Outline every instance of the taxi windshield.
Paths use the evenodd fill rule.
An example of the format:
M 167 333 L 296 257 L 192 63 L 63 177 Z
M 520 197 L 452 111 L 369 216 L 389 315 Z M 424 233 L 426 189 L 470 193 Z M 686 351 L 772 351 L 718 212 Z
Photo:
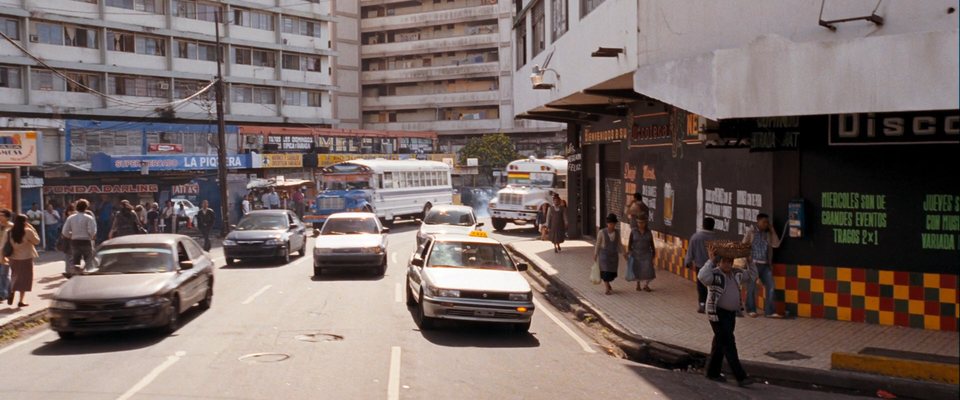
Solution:
M 475 225 L 475 221 L 472 215 L 469 211 L 459 210 L 430 210 L 423 222 L 428 225 L 447 225 L 470 226 Z
M 439 242 L 434 245 L 426 267 L 468 268 L 502 270 L 515 270 L 513 263 L 507 254 L 502 245 L 495 243 L 444 242 Z

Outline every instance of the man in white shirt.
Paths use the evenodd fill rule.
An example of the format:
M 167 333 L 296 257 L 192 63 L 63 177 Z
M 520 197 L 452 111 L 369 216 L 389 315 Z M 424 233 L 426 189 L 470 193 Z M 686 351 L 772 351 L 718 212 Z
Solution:
M 97 232 L 97 222 L 92 213 L 88 212 L 89 203 L 84 199 L 79 199 L 76 205 L 77 212 L 69 217 L 67 219 L 62 230 L 63 237 L 71 241 L 70 246 L 72 253 L 72 257 L 71 262 L 66 267 L 65 275 L 68 277 L 74 274 L 75 267 L 80 264 L 81 258 L 84 262 L 84 267 L 92 266 L 94 261 L 93 242 L 96 238 Z
M 32 203 L 31 209 L 26 212 L 27 219 L 31 226 L 32 225 L 36 232 L 41 232 L 41 228 L 43 217 L 43 211 L 39 207 L 37 203 Z
M 48 203 L 42 215 L 43 219 L 46 244 L 45 242 L 45 249 L 48 251 L 54 251 L 60 231 L 61 215 L 53 206 L 53 204 Z
M 248 195 L 244 197 L 242 203 L 242 215 L 246 215 L 250 213 L 252 209 L 251 202 L 251 197 L 252 196 Z

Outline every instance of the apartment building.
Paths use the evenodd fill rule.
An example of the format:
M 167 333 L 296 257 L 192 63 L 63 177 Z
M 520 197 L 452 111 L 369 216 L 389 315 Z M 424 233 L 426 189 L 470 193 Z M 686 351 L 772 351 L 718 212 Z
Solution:
M 360 0 L 361 74 L 362 93 L 361 100 L 363 126 L 367 129 L 392 130 L 436 131 L 440 136 L 440 145 L 444 150 L 455 151 L 470 137 L 486 133 L 505 132 L 513 137 L 520 151 L 527 154 L 552 155 L 561 152 L 564 139 L 558 125 L 531 121 L 514 121 L 512 98 L 512 53 L 510 49 L 510 29 L 511 11 L 509 3 L 493 0 Z
M 225 108 L 227 122 L 288 123 L 331 126 L 337 124 L 336 85 L 333 2 L 316 0 L 256 0 L 230 1 L 182 0 L 0 0 L 0 28 L 10 40 L 0 40 L 0 113 L 7 117 L 140 118 L 209 122 L 213 117 L 213 89 L 188 101 L 178 102 L 210 84 L 216 74 L 215 22 L 219 17 L 226 86 Z

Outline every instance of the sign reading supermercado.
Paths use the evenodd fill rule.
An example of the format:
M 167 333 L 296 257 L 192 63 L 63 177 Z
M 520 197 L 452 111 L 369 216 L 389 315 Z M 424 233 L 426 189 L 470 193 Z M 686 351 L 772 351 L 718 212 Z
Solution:
M 151 171 L 198 170 L 211 170 L 217 168 L 217 156 L 213 155 L 147 155 L 125 156 L 113 156 L 98 152 L 91 157 L 91 171 L 102 172 L 140 171 L 144 162 Z M 252 163 L 250 154 L 241 154 L 237 155 L 228 155 L 227 160 L 227 167 L 233 169 L 251 168 Z
M 154 193 L 159 192 L 159 187 L 155 184 L 120 184 L 116 185 L 68 185 L 44 186 L 44 194 L 54 194 L 58 195 L 65 194 L 98 194 L 121 193 Z
M 39 134 L 34 131 L 0 131 L 0 166 L 38 166 L 39 158 L 38 142 Z

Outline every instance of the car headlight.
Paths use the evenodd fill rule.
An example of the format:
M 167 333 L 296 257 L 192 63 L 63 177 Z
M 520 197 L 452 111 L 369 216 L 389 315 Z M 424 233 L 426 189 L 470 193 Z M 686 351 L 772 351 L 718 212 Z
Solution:
M 361 248 L 361 252 L 363 253 L 372 254 L 380 254 L 384 251 L 383 250 L 380 246 L 376 246 L 372 247 L 369 247 Z
M 435 289 L 436 296 L 439 297 L 448 297 L 459 298 L 460 296 L 460 292 L 459 290 L 449 289 Z
M 157 297 L 149 297 L 145 298 L 141 298 L 135 299 L 130 300 L 125 303 L 125 307 L 133 307 L 148 306 L 157 304 L 161 302 L 161 298 Z
M 68 310 L 74 310 L 77 308 L 75 303 L 69 301 L 59 300 L 52 300 L 51 303 L 50 308 Z
M 509 296 L 509 301 L 529 301 L 531 297 L 531 293 L 510 293 Z
M 329 254 L 333 252 L 333 249 L 331 248 L 315 248 L 314 250 L 314 254 Z
M 276 239 L 270 239 L 265 242 L 265 245 L 269 245 L 267 246 L 274 245 L 281 245 L 285 242 L 283 240 L 274 238 Z
M 236 241 L 229 239 L 224 239 L 222 243 L 222 245 L 227 246 L 233 246 L 237 244 Z

